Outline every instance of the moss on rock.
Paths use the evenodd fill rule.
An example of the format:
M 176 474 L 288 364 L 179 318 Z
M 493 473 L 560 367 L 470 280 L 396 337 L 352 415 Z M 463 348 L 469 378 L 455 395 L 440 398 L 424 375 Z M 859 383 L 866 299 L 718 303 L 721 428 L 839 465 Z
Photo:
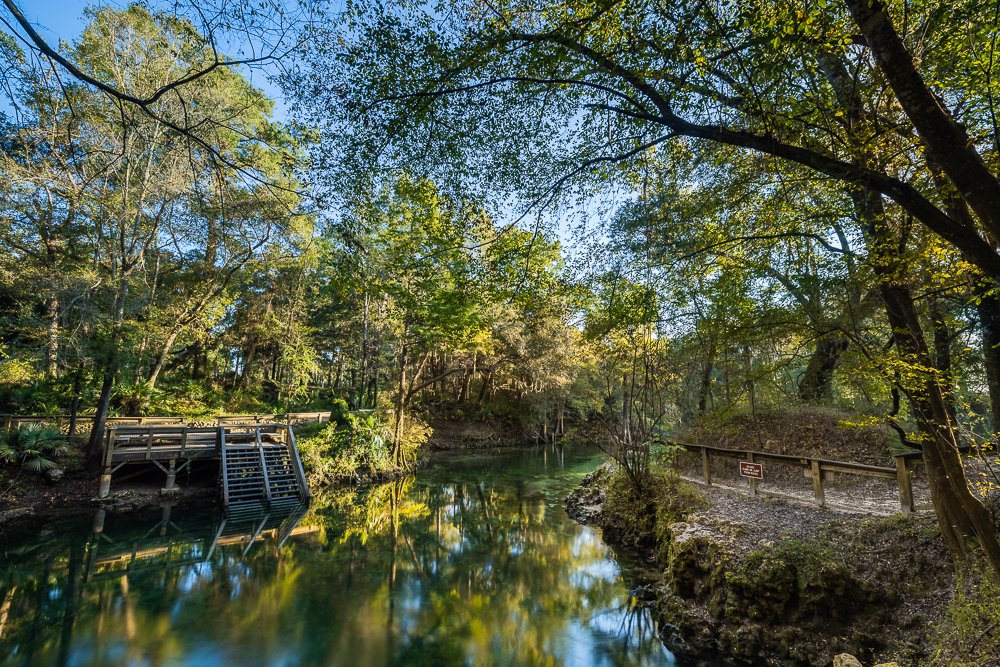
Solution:
M 864 664 L 895 659 L 906 665 L 924 664 L 929 657 L 930 635 L 952 590 L 951 565 L 932 518 L 917 516 L 860 519 L 811 516 L 793 521 L 771 521 L 770 512 L 800 513 L 799 508 L 768 508 L 760 502 L 744 506 L 730 496 L 710 491 L 708 497 L 670 472 L 655 473 L 645 487 L 639 491 L 610 465 L 589 477 L 578 502 L 593 510 L 593 521 L 603 529 L 606 543 L 641 553 L 657 565 L 662 576 L 655 604 L 659 627 L 670 647 L 758 662 L 788 665 L 829 665 L 836 654 L 845 652 L 859 656 Z M 983 606 L 955 608 L 950 623 L 957 629 L 977 624 L 973 616 L 989 627 L 991 612 Z M 995 646 L 989 632 L 982 644 Z M 743 509 L 733 513 L 734 502 Z

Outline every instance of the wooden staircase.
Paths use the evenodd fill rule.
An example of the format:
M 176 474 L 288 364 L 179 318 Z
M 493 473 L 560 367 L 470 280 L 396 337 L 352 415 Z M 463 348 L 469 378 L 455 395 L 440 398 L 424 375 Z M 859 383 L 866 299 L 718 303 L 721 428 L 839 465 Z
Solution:
M 309 493 L 292 431 L 287 427 L 287 438 L 277 438 L 275 432 L 269 430 L 267 425 L 254 424 L 244 427 L 237 431 L 223 430 L 220 436 L 220 469 L 223 503 L 226 508 L 253 503 L 261 503 L 267 507 L 308 502 Z

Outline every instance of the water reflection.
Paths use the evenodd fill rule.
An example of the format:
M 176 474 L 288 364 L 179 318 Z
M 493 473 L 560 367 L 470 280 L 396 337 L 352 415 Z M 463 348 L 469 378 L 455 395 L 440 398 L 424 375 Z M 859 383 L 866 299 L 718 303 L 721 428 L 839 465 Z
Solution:
M 561 497 L 598 462 L 594 454 L 533 450 L 498 457 L 453 456 L 422 471 L 416 479 L 399 480 L 367 489 L 332 492 L 318 498 L 304 518 L 300 508 L 225 517 L 168 507 L 150 514 L 98 516 L 94 522 L 66 521 L 50 524 L 30 537 L 7 536 L 5 560 L 0 571 L 0 664 L 47 665 L 273 664 L 278 665 L 660 665 L 674 662 L 658 640 L 648 613 L 635 607 L 608 552 L 595 531 L 574 524 L 564 514 Z

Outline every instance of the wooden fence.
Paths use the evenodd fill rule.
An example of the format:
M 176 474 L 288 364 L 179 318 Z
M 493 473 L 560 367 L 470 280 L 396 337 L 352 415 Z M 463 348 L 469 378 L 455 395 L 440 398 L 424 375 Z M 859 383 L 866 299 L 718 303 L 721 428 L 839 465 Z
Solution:
M 700 454 L 703 482 L 708 485 L 713 484 L 711 463 L 714 457 L 728 458 L 751 463 L 774 462 L 782 465 L 801 467 L 812 480 L 813 497 L 816 504 L 823 507 L 826 503 L 824 485 L 824 478 L 830 473 L 843 473 L 865 477 L 895 480 L 897 485 L 901 512 L 915 512 L 915 507 L 912 482 L 912 468 L 910 461 L 921 458 L 918 451 L 895 456 L 895 468 L 847 462 L 834 461 L 812 457 L 769 453 L 749 450 L 740 450 L 684 443 L 673 443 L 683 447 L 690 453 Z M 759 480 L 748 476 L 750 492 L 754 495 L 758 495 Z
M 218 415 L 213 417 L 193 418 L 153 416 L 139 417 L 107 417 L 106 426 L 219 426 L 244 423 L 283 423 L 287 424 L 320 423 L 329 421 L 331 412 L 297 412 L 278 414 Z M 61 431 L 67 431 L 72 418 L 68 415 L 0 415 L 4 430 L 35 423 L 57 428 Z M 76 415 L 75 427 L 78 432 L 90 427 L 94 419 L 94 415 Z

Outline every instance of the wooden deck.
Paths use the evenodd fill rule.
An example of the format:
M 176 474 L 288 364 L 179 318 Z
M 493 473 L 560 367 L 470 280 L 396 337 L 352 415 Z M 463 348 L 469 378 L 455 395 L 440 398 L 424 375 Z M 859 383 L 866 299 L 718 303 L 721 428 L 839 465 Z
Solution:
M 103 468 L 98 497 L 106 497 L 110 494 L 113 475 L 128 464 L 153 464 L 166 474 L 164 490 L 169 492 L 176 488 L 176 475 L 197 460 L 216 460 L 220 463 L 219 483 L 221 496 L 226 507 L 232 502 L 259 500 L 269 502 L 294 496 L 303 503 L 309 500 L 308 487 L 298 453 L 292 426 L 288 424 L 247 422 L 227 424 L 212 427 L 115 425 L 106 430 L 103 452 Z

